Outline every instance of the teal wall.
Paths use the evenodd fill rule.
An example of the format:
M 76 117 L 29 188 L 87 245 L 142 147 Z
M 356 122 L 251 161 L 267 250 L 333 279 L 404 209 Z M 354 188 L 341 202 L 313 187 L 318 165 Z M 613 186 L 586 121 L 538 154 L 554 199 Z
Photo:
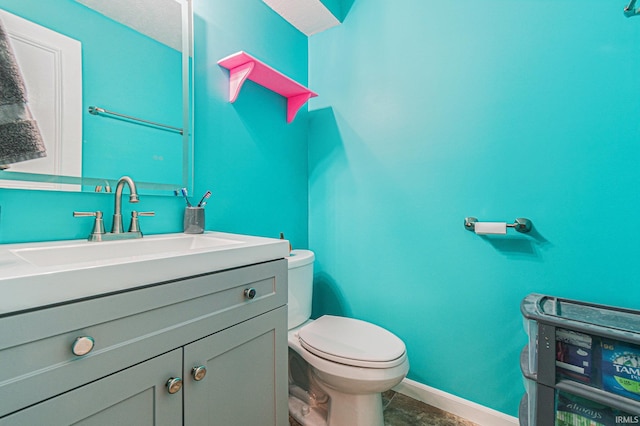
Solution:
M 314 315 L 330 312 L 366 319 L 390 329 L 406 342 L 411 363 L 409 378 L 515 416 L 523 390 L 518 356 L 526 341 L 518 305 L 525 295 L 536 292 L 640 309 L 639 262 L 640 249 L 633 217 L 640 206 L 640 83 L 640 18 L 624 18 L 621 3 L 590 0 L 518 1 L 368 0 L 355 2 L 342 25 L 309 38 L 310 87 L 321 95 L 311 101 L 309 149 L 309 245 L 317 254 Z M 463 228 L 463 218 L 473 215 L 484 221 L 511 221 L 520 216 L 532 219 L 536 230 L 529 236 L 510 231 L 506 237 L 479 237 Z
M 338 20 L 342 22 L 348 14 L 351 7 L 356 0 L 320 0 L 323 4 Z
M 323 4 L 338 20 L 342 21 L 345 15 L 343 9 L 342 0 L 320 0 Z
M 217 66 L 218 60 L 239 50 L 245 50 L 302 83 L 307 84 L 307 38 L 295 30 L 260 0 L 240 0 L 232 2 L 195 0 L 195 54 L 194 58 L 195 102 L 194 150 L 195 196 L 201 196 L 208 188 L 214 193 L 206 208 L 206 229 L 211 230 L 277 237 L 281 231 L 297 247 L 307 247 L 307 109 L 303 108 L 291 124 L 286 124 L 286 101 L 281 97 L 248 81 L 234 104 L 228 103 L 228 71 Z M 112 194 L 78 193 L 0 189 L 0 243 L 86 238 L 91 229 L 91 218 L 72 218 L 72 212 L 102 210 L 109 229 L 114 202 Z M 182 231 L 182 214 L 184 203 L 179 197 L 144 195 L 136 206 L 123 202 L 123 213 L 128 216 L 130 210 L 155 210 L 156 217 L 140 219 L 143 232 L 150 234 Z M 150 73 L 148 77 L 151 82 L 163 83 L 160 75 Z M 129 174 L 136 179 L 133 165 Z
M 243 50 L 304 85 L 307 85 L 307 38 L 292 27 L 260 0 L 238 0 L 231 2 L 221 0 L 205 1 L 195 0 L 195 59 L 195 186 L 197 195 L 209 189 L 214 193 L 207 207 L 207 228 L 278 238 L 282 231 L 295 247 L 306 247 L 308 242 L 307 215 L 307 149 L 308 115 L 306 106 L 301 109 L 291 124 L 286 123 L 286 99 L 250 81 L 245 83 L 237 99 L 233 104 L 229 103 L 228 71 L 216 64 L 219 60 L 238 51 Z

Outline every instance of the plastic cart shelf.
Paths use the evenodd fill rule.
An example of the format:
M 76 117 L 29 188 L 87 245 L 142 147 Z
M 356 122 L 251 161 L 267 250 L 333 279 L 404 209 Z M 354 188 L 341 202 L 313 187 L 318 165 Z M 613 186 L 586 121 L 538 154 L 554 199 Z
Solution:
M 529 388 L 522 400 L 519 411 L 520 425 L 545 426 L 556 424 L 556 393 L 560 391 L 609 407 L 634 417 L 640 415 L 640 393 L 635 399 L 606 390 L 602 384 L 602 372 L 599 364 L 595 361 L 587 384 L 558 373 L 556 340 L 557 333 L 580 333 L 593 339 L 594 344 L 611 341 L 640 348 L 640 311 L 559 298 L 540 294 L 530 294 L 521 302 L 521 312 L 526 320 L 525 325 L 529 335 L 529 343 L 522 351 L 520 361 L 522 373 Z

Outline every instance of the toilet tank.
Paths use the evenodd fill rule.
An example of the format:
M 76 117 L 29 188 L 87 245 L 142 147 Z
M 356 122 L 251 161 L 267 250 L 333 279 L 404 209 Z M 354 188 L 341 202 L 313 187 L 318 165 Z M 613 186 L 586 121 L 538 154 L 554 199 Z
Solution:
M 311 314 L 313 281 L 313 264 L 315 257 L 313 252 L 308 250 L 293 250 L 287 258 L 288 262 L 288 329 L 292 329 L 303 323 L 310 318 Z

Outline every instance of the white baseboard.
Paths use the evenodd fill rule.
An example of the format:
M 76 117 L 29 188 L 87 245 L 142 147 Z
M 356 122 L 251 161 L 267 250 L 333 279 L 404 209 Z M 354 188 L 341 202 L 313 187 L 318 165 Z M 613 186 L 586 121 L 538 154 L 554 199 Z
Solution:
M 515 417 L 509 416 L 503 413 L 453 395 L 406 378 L 399 384 L 393 390 L 420 401 L 458 416 L 482 426 L 518 426 L 520 421 Z

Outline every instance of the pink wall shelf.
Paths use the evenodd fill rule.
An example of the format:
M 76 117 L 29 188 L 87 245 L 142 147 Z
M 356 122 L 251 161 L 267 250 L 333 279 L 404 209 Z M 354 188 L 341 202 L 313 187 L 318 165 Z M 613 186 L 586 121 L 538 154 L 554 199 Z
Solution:
M 287 122 L 291 123 L 299 109 L 311 98 L 317 96 L 317 94 L 259 60 L 242 51 L 241 51 L 217 61 L 219 65 L 229 70 L 229 96 L 231 104 L 235 101 L 243 85 L 247 78 L 252 81 L 265 87 L 287 98 Z

